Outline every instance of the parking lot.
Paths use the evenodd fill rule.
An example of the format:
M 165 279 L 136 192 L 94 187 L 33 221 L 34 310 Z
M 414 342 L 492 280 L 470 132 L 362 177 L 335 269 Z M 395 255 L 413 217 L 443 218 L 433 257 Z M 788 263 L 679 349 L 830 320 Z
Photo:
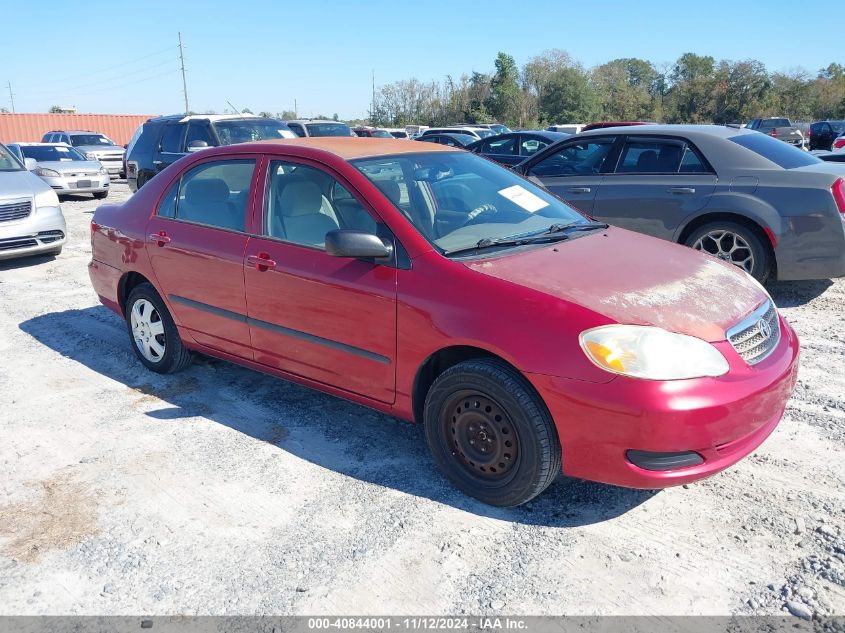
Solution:
M 0 263 L 0 406 L 4 422 L 0 431 L 0 610 L 7 614 L 308 614 L 510 613 L 517 614 L 778 614 L 787 606 L 822 614 L 845 612 L 845 280 L 777 283 L 769 291 L 803 341 L 799 382 L 778 430 L 752 455 L 725 472 L 698 483 L 657 492 L 631 490 L 560 478 L 536 500 L 518 509 L 495 509 L 461 495 L 435 470 L 419 428 L 326 395 L 217 360 L 200 359 L 184 373 L 165 377 L 146 370 L 133 355 L 122 320 L 99 304 L 88 280 L 89 221 L 98 202 L 82 196 L 62 203 L 70 237 L 60 257 L 23 259 Z M 121 180 L 105 202 L 119 202 L 131 195 Z

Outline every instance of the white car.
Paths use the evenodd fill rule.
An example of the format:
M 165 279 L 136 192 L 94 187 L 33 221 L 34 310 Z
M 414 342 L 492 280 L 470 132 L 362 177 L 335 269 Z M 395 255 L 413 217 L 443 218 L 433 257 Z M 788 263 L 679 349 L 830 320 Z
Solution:
M 497 134 L 490 129 L 471 126 L 462 127 L 456 126 L 452 126 L 446 127 L 429 128 L 422 132 L 421 136 L 425 136 L 433 134 L 467 134 L 477 139 L 481 139 Z
M 845 153 L 845 131 L 833 141 L 831 148 L 831 152 L 836 153 Z
M 37 167 L 35 161 L 28 158 L 24 164 L 4 145 L 0 144 L 0 260 L 30 255 L 45 254 L 59 255 L 66 240 L 66 223 L 55 191 L 28 169 Z
M 22 162 L 28 159 L 36 160 L 36 167 L 32 171 L 54 189 L 59 197 L 70 194 L 92 194 L 95 199 L 104 199 L 108 195 L 110 183 L 109 171 L 98 161 L 88 159 L 74 148 L 62 143 L 14 143 L 7 146 Z

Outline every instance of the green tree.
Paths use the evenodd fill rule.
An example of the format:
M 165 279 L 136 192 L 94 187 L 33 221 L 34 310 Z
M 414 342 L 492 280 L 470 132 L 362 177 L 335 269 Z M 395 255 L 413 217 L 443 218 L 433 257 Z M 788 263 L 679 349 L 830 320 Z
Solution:
M 555 71 L 547 80 L 544 91 L 545 95 L 541 103 L 540 110 L 541 119 L 549 123 L 586 122 L 596 118 L 596 103 L 595 94 L 590 87 L 587 74 L 579 68 L 567 67 Z
M 701 56 L 694 53 L 685 53 L 677 61 L 673 67 L 670 76 L 671 86 L 667 96 L 668 106 L 667 117 L 670 122 L 712 122 L 713 109 L 713 89 L 715 81 L 715 59 L 710 56 Z
M 513 124 L 518 122 L 518 103 L 520 90 L 519 77 L 519 71 L 514 58 L 503 52 L 499 52 L 494 64 L 495 71 L 490 81 L 490 96 L 486 103 L 488 112 L 497 120 Z

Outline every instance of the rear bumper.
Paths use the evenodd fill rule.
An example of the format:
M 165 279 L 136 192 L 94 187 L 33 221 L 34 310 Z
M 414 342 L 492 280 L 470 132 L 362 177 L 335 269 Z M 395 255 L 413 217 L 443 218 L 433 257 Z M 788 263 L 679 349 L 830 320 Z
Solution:
M 122 271 L 97 260 L 92 259 L 88 265 L 89 275 L 92 285 L 101 303 L 115 312 L 122 316 L 122 312 L 119 302 L 119 288 Z
M 777 349 L 766 359 L 754 367 L 747 366 L 726 341 L 717 345 L 729 362 L 732 370 L 721 378 L 668 381 L 649 381 L 618 377 L 608 383 L 600 384 L 536 375 L 528 376 L 547 404 L 556 424 L 563 451 L 563 472 L 570 476 L 628 487 L 651 489 L 679 485 L 707 477 L 729 467 L 757 448 L 778 425 L 797 378 L 799 345 L 796 334 L 785 321 L 781 321 L 782 337 Z M 633 464 L 628 451 L 656 453 L 694 453 L 701 457 L 700 462 L 693 465 L 663 470 L 650 470 Z
M 41 207 L 34 211 L 28 217 L 18 221 L 0 223 L 0 260 L 41 254 L 46 252 L 50 252 L 64 245 L 67 233 L 65 220 L 59 207 Z
M 783 218 L 788 229 L 779 238 L 775 251 L 777 263 L 777 280 L 829 279 L 845 276 L 845 214 L 839 214 L 838 219 L 820 216 L 800 216 Z

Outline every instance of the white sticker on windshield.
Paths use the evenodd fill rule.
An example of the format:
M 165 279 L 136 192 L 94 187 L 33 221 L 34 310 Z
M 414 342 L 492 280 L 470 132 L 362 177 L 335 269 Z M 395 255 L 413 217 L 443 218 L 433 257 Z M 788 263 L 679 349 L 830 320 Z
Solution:
M 507 198 L 527 211 L 532 213 L 548 206 L 550 204 L 538 196 L 532 193 L 520 185 L 515 185 L 498 191 L 499 194 Z

